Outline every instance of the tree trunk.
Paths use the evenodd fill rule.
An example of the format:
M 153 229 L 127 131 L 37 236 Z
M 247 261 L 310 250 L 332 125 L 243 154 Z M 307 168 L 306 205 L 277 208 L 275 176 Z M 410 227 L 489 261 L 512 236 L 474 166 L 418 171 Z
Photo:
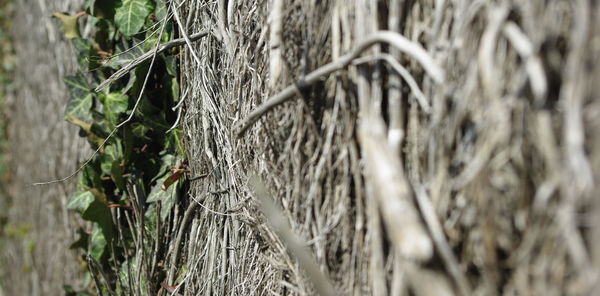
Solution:
M 9 223 L 5 228 L 6 232 L 12 231 L 14 238 L 6 241 L 1 268 L 6 295 L 61 295 L 65 284 L 82 285 L 86 269 L 81 267 L 79 256 L 68 247 L 77 237 L 76 232 L 78 221 L 66 209 L 67 200 L 75 187 L 76 178 L 55 186 L 35 187 L 29 186 L 35 182 L 53 180 L 72 173 L 88 152 L 85 141 L 76 134 L 78 129 L 67 123 L 63 117 L 66 104 L 69 95 L 63 82 L 63 76 L 73 73 L 76 66 L 75 54 L 69 41 L 65 40 L 56 20 L 51 19 L 52 13 L 58 11 L 73 11 L 81 8 L 81 1 L 29 1 L 21 0 L 15 3 L 14 20 L 12 24 L 13 44 L 16 56 L 14 79 L 15 90 L 10 101 L 8 136 L 10 140 L 9 155 L 12 178 L 10 194 L 12 198 L 8 214 Z

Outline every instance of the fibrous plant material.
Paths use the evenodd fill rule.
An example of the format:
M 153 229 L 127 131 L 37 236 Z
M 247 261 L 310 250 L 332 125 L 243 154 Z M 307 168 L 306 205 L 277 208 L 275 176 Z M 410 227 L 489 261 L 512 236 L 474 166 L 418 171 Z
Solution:
M 160 133 L 180 131 L 190 167 L 151 181 L 153 188 L 173 188 L 165 181 L 187 176 L 190 190 L 172 199 L 153 197 L 151 206 L 144 209 L 142 184 L 125 183 L 132 199 L 110 208 L 117 215 L 117 234 L 121 242 L 131 239 L 132 251 L 118 258 L 119 286 L 138 294 L 164 292 L 193 295 L 296 295 L 329 294 L 356 295 L 597 295 L 600 267 L 600 181 L 600 103 L 598 99 L 600 7 L 590 0 L 561 1 L 363 0 L 322 0 L 216 1 L 184 0 L 161 3 L 171 10 L 182 48 L 174 95 L 184 90 L 179 102 L 164 106 L 170 119 Z M 252 187 L 251 175 L 259 175 L 267 188 L 257 193 Z M 110 273 L 96 273 L 97 286 L 110 285 Z M 149 209 L 157 214 L 152 224 L 142 214 Z M 96 197 L 91 190 L 80 198 L 89 201 Z M 193 32 L 208 32 L 194 43 Z M 90 260 L 89 266 L 96 270 L 102 265 Z M 143 74 L 118 64 L 127 73 Z
M 252 192 L 245 183 L 249 174 L 260 173 L 288 219 L 294 233 L 306 241 L 316 259 L 341 294 L 470 294 L 573 294 L 594 291 L 595 252 L 591 247 L 595 231 L 576 217 L 596 213 L 593 193 L 599 190 L 589 179 L 598 171 L 598 145 L 588 136 L 598 132 L 593 77 L 597 75 L 594 46 L 589 42 L 598 29 L 589 1 L 302 1 L 286 0 L 249 3 L 230 1 L 188 3 L 181 14 L 190 32 L 215 27 L 220 35 L 194 44 L 194 52 L 203 52 L 200 65 L 186 53 L 182 85 L 191 88 L 183 120 L 192 172 L 216 172 L 192 184 L 194 196 L 226 188 L 226 192 L 213 199 L 205 198 L 195 214 L 206 237 L 192 243 L 205 247 L 180 257 L 180 264 L 202 257 L 218 256 L 197 267 L 187 281 L 186 291 L 243 294 L 311 294 L 311 281 L 299 274 L 297 265 L 257 210 Z M 373 42 L 385 31 L 421 48 L 428 63 L 387 42 Z M 412 225 L 420 225 L 409 243 L 428 240 L 433 252 L 402 252 L 402 233 Z M 384 201 L 401 195 L 406 210 L 391 211 Z M 386 166 L 397 173 L 385 183 Z M 236 208 L 236 215 L 216 215 Z M 218 250 L 235 244 L 239 249 Z M 392 222 L 410 217 L 411 222 Z

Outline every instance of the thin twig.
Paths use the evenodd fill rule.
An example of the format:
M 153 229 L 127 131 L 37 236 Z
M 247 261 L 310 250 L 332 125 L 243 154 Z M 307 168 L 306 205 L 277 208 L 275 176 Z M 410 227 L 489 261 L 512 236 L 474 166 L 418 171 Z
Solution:
M 435 245 L 438 250 L 445 265 L 452 278 L 453 278 L 459 290 L 462 295 L 471 295 L 471 287 L 465 274 L 461 269 L 457 260 L 446 238 L 441 224 L 435 212 L 434 207 L 421 184 L 414 187 L 416 200 L 424 220 L 428 227 Z
M 170 133 L 173 130 L 178 126 L 181 119 L 181 116 L 183 108 L 181 108 L 185 99 L 186 99 L 188 93 L 190 89 L 191 88 L 187 88 L 177 104 L 171 109 L 174 111 L 178 109 L 179 109 L 177 115 L 176 121 L 174 123 L 165 133 L 166 134 Z
M 191 198 L 203 208 L 208 211 L 216 215 L 227 216 L 235 216 L 239 214 L 237 213 L 224 213 L 218 212 L 209 208 L 202 204 L 202 202 L 198 200 L 199 199 L 195 197 L 190 195 Z M 226 211 L 229 212 L 229 210 Z
M 172 109 L 174 111 L 182 106 L 182 104 L 185 100 L 186 99 L 188 94 L 190 90 L 188 87 L 181 97 L 178 102 Z
M 122 77 L 139 65 L 149 59 L 154 57 L 154 56 L 172 48 L 180 46 L 186 44 L 185 38 L 179 38 L 158 46 L 154 49 L 145 53 L 117 71 L 108 78 L 97 87 L 96 87 L 95 91 L 99 92 L 115 81 Z M 190 42 L 198 40 L 208 35 L 210 31 L 203 31 L 189 36 Z
M 180 32 L 183 36 L 184 40 L 190 51 L 190 52 L 197 63 L 198 65 L 202 63 L 201 62 L 192 46 L 192 41 L 185 30 L 185 26 L 183 25 L 181 21 L 176 7 L 174 6 L 174 2 L 171 2 L 171 5 L 175 19 L 180 28 Z
M 178 126 L 180 121 L 183 108 L 179 108 L 177 115 L 176 121 L 173 124 L 165 133 L 166 134 L 170 133 L 173 130 Z
M 375 44 L 386 43 L 407 54 L 418 61 L 435 82 L 440 83 L 444 81 L 444 71 L 438 66 L 430 55 L 418 44 L 407 39 L 398 33 L 387 31 L 380 31 L 365 39 L 349 53 L 339 58 L 338 60 L 325 65 L 310 73 L 293 84 L 287 87 L 277 94 L 273 96 L 249 114 L 241 123 L 237 129 L 237 137 L 243 136 L 246 130 L 256 122 L 261 117 L 275 107 L 293 98 L 297 91 L 297 85 L 301 87 L 306 87 L 318 81 L 322 78 L 334 72 L 344 69 L 363 52 Z
M 175 267 L 177 262 L 179 250 L 184 231 L 187 227 L 187 225 L 192 216 L 192 214 L 196 209 L 199 204 L 198 202 L 194 202 L 196 203 L 191 203 L 185 212 L 181 222 L 177 234 L 176 239 L 173 245 L 174 249 L 171 256 L 169 276 L 167 282 L 169 285 L 173 284 L 175 273 Z

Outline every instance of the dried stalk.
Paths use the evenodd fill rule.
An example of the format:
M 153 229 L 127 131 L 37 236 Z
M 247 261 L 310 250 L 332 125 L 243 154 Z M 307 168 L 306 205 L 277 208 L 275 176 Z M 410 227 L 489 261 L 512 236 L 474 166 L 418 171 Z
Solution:
M 298 263 L 305 272 L 312 283 L 318 295 L 336 295 L 327 275 L 323 274 L 314 259 L 301 241 L 292 231 L 289 225 L 279 209 L 271 200 L 268 192 L 265 186 L 259 177 L 251 177 L 249 183 L 260 202 L 263 214 L 265 215 L 270 226 L 284 243 L 292 255 L 296 258 Z

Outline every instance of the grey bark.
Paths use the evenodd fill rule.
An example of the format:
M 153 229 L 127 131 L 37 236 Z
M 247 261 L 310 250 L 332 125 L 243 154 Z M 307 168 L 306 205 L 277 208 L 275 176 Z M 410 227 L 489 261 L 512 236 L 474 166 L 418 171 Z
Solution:
M 16 58 L 16 67 L 14 75 L 15 92 L 10 99 L 9 122 L 9 158 L 13 182 L 11 186 L 12 205 L 9 210 L 10 225 L 27 229 L 20 237 L 6 242 L 2 263 L 6 295 L 59 295 L 63 293 L 63 285 L 82 286 L 84 270 L 80 265 L 79 255 L 67 247 L 76 239 L 77 221 L 72 213 L 67 212 L 66 203 L 75 186 L 76 179 L 54 186 L 30 187 L 31 182 L 47 181 L 61 177 L 76 169 L 79 161 L 88 154 L 87 144 L 78 135 L 78 129 L 63 120 L 65 106 L 69 96 L 63 81 L 64 75 L 72 75 L 76 69 L 75 54 L 69 41 L 65 40 L 56 20 L 51 19 L 52 12 L 63 11 L 76 12 L 81 6 L 81 1 L 35 1 L 19 0 L 15 5 L 15 13 L 12 32 Z

